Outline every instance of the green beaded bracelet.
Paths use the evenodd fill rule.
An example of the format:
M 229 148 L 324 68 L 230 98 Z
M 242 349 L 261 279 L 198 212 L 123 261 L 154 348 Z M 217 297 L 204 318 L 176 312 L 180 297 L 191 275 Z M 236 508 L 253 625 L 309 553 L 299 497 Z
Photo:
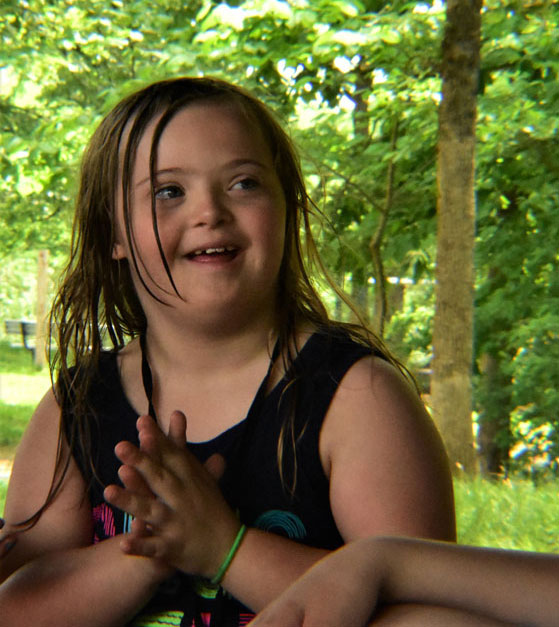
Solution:
M 240 528 L 232 545 L 228 553 L 223 562 L 218 570 L 217 574 L 211 579 L 211 584 L 216 585 L 220 584 L 236 553 L 247 530 L 246 524 L 242 524 Z

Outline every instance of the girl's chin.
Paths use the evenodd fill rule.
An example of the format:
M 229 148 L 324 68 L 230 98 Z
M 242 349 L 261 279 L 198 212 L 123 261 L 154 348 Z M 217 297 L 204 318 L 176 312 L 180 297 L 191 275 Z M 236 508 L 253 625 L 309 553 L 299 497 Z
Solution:
M 191 293 L 191 296 L 181 300 L 175 297 L 172 304 L 175 315 L 184 316 L 185 321 L 204 321 L 213 324 L 223 324 L 227 326 L 231 323 L 241 322 L 245 324 L 252 321 L 256 321 L 264 317 L 268 317 L 272 312 L 271 304 L 274 300 L 273 298 L 263 299 L 255 299 L 252 294 L 237 294 L 229 296 L 213 292 L 209 294 L 197 294 Z

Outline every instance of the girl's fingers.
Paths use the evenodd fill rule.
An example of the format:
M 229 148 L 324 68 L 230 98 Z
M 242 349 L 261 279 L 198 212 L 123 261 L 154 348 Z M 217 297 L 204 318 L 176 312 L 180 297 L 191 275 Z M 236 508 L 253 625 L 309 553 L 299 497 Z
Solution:
M 168 437 L 176 446 L 182 449 L 186 447 L 186 433 L 187 423 L 185 415 L 179 411 L 173 411 L 170 418 Z
M 177 411 L 172 413 L 169 427 L 170 431 L 169 435 L 165 435 L 154 420 L 148 416 L 141 416 L 137 422 L 138 435 L 140 443 L 140 449 L 151 457 L 154 461 L 162 466 L 171 467 L 181 460 L 183 452 L 186 447 L 186 419 L 182 413 Z
M 187 449 L 180 450 L 169 441 L 166 436 L 163 436 L 166 442 L 161 446 L 161 453 L 165 463 L 159 463 L 149 454 L 126 441 L 118 443 L 114 451 L 124 465 L 131 468 L 141 476 L 147 487 L 140 492 L 145 495 L 147 491 L 157 497 L 163 502 L 169 505 L 176 504 L 186 486 L 192 485 L 193 477 L 196 473 L 196 461 Z M 135 477 L 130 477 L 135 481 Z
M 164 469 L 162 465 L 148 453 L 143 450 L 138 448 L 129 442 L 124 441 L 118 443 L 115 448 L 115 453 L 118 458 L 124 465 L 132 468 L 139 472 L 150 488 L 152 488 L 152 482 L 158 477 L 160 478 L 164 473 Z
M 168 436 L 164 434 L 153 419 L 148 416 L 141 416 L 137 421 L 137 425 L 140 444 L 139 448 L 126 441 L 119 442 L 115 448 L 115 453 L 123 464 L 136 468 L 152 488 L 151 482 L 162 478 L 165 470 L 169 470 L 174 475 L 188 481 L 190 473 L 189 455 L 186 446 L 186 418 L 182 412 L 176 411 L 171 414 Z
M 137 470 L 131 466 L 123 465 L 118 469 L 118 474 L 125 488 L 137 494 L 148 496 L 153 496 L 148 484 Z
M 131 521 L 130 532 L 132 535 L 145 537 L 151 535 L 152 530 L 151 526 L 139 519 L 135 518 Z
M 224 457 L 218 453 L 215 453 L 208 458 L 204 464 L 204 466 L 208 472 L 212 475 L 215 480 L 219 480 L 225 472 L 226 466 L 226 462 Z
M 157 498 L 138 495 L 120 487 L 115 485 L 111 485 L 104 489 L 104 497 L 107 502 L 136 518 L 156 528 L 160 526 L 167 520 L 169 512 L 167 506 Z
M 128 441 L 123 441 L 118 443 L 115 447 L 115 453 L 118 458 L 123 464 L 135 467 L 138 463 L 140 461 L 141 457 L 146 455 L 142 451 Z
M 166 438 L 155 421 L 149 416 L 140 416 L 137 421 L 136 425 L 138 432 L 138 436 L 140 443 L 140 449 L 148 454 L 157 462 L 161 464 L 164 459 L 162 449 L 165 443 Z
M 161 539 L 155 536 L 143 536 L 127 534 L 120 542 L 120 547 L 123 552 L 129 555 L 133 555 L 159 559 L 165 559 L 166 555 L 165 544 Z

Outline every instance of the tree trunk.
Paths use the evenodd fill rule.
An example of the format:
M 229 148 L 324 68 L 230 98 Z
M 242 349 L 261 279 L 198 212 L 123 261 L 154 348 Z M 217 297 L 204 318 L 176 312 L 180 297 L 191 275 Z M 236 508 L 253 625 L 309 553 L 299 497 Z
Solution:
M 384 329 L 387 318 L 387 283 L 382 256 L 383 237 L 388 219 L 392 206 L 394 188 L 395 160 L 393 154 L 389 159 L 387 170 L 385 196 L 383 210 L 379 218 L 378 224 L 369 244 L 373 266 L 375 282 L 374 291 L 374 306 L 373 327 L 376 333 L 382 338 L 384 334 Z M 392 153 L 395 151 L 397 143 L 399 120 L 395 119 L 392 127 L 390 149 Z
M 431 399 L 434 416 L 444 439 L 452 465 L 472 473 L 475 468 L 475 459 L 471 416 L 472 406 L 473 312 L 474 267 L 473 260 L 475 215 L 474 176 L 476 108 L 480 50 L 481 0 L 448 0 L 447 5 L 445 33 L 442 48 L 442 99 L 439 111 L 439 130 L 437 176 L 438 184 L 437 262 L 436 273 L 436 301 L 433 336 L 433 374 L 431 386 Z

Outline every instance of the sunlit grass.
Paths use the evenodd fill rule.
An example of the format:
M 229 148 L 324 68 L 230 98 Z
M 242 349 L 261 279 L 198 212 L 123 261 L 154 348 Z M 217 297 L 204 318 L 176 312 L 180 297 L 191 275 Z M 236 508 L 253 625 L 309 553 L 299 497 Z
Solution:
M 11 459 L 32 414 L 37 404 L 51 384 L 48 369 L 39 370 L 34 366 L 30 352 L 22 348 L 13 347 L 7 342 L 0 342 L 0 459 Z M 3 511 L 7 482 L 7 478 L 0 478 L 0 512 Z
M 34 365 L 31 353 L 23 347 L 13 346 L 5 339 L 0 342 L 0 373 L 9 372 L 7 373 L 35 375 L 38 371 L 37 367 Z M 46 367 L 43 371 L 47 371 Z
M 557 482 L 549 482 L 536 486 L 528 480 L 515 479 L 502 481 L 491 481 L 479 478 L 455 481 L 455 493 L 459 542 L 474 545 L 548 552 L 559 552 L 559 539 L 557 535 L 557 522 L 559 518 L 559 501 L 557 497 L 558 487 Z
M 49 374 L 40 373 L 33 375 L 0 373 L 0 458 L 11 458 L 20 439 L 35 408 L 50 384 Z
M 0 450 L 13 448 L 17 445 L 34 410 L 34 404 L 30 405 L 11 405 L 0 402 Z
M 5 404 L 16 405 L 27 405 L 36 406 L 45 393 L 51 385 L 50 377 L 48 372 L 41 372 L 34 375 L 5 373 L 0 373 L 0 402 Z
M 5 447 L 13 447 L 17 444 L 34 409 L 51 384 L 48 369 L 37 370 L 33 364 L 30 353 L 24 349 L 10 346 L 6 341 L 0 343 L 0 452 L 4 453 Z
M 4 341 L 0 343 L 0 459 L 11 459 L 19 441 L 36 406 L 50 385 L 50 376 L 47 368 L 39 370 L 34 366 L 31 354 L 23 348 L 12 347 L 9 342 Z M 7 478 L 0 478 L 0 512 L 3 512 L 6 491 L 8 482 Z

